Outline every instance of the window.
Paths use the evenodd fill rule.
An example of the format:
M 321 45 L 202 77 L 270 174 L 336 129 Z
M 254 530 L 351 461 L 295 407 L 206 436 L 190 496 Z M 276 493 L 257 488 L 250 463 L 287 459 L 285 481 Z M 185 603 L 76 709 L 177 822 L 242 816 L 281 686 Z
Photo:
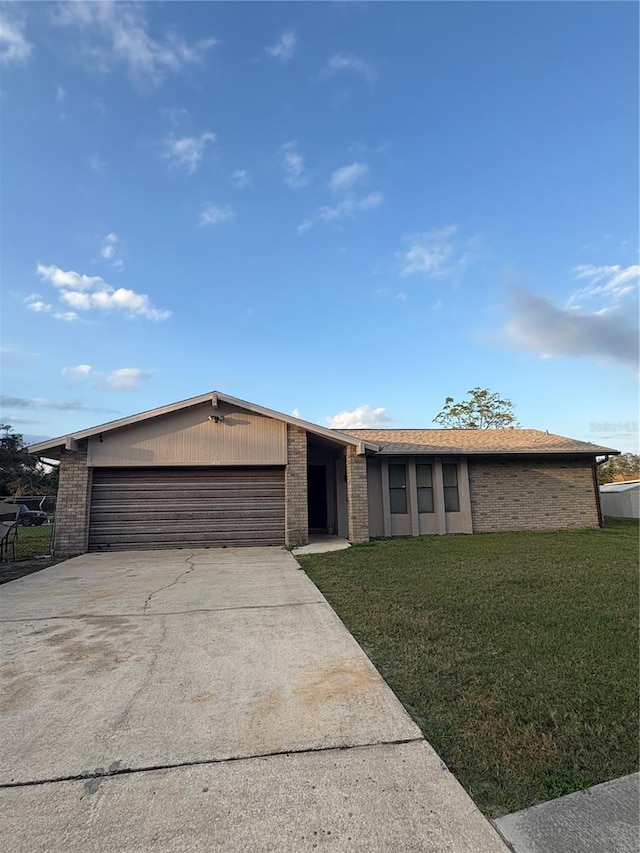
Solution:
M 434 513 L 433 485 L 433 480 L 432 465 L 428 464 L 416 464 L 417 495 L 418 501 L 418 513 Z
M 453 463 L 443 463 L 442 468 L 443 476 L 444 494 L 445 512 L 460 512 L 458 485 L 457 464 Z
M 403 464 L 391 464 L 388 467 L 389 477 L 390 510 L 392 514 L 407 514 L 406 478 L 406 466 Z

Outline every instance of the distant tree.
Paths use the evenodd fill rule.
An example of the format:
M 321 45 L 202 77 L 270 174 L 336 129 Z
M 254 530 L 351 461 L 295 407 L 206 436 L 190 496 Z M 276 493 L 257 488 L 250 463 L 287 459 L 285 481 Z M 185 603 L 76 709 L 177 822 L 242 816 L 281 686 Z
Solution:
M 52 470 L 47 466 L 43 465 L 37 457 L 29 453 L 21 434 L 15 432 L 10 424 L 0 424 L 0 495 L 6 496 L 41 495 L 48 495 L 55 494 L 57 489 L 57 469 Z
M 515 427 L 520 426 L 513 412 L 514 407 L 512 402 L 487 389 L 476 387 L 467 392 L 470 398 L 456 403 L 452 397 L 446 397 L 444 408 L 432 421 L 444 427 L 456 429 L 491 429 Z
M 628 452 L 615 457 L 611 457 L 608 461 L 597 467 L 598 479 L 601 484 L 608 483 L 614 481 L 617 475 L 635 476 L 640 478 L 640 455 Z

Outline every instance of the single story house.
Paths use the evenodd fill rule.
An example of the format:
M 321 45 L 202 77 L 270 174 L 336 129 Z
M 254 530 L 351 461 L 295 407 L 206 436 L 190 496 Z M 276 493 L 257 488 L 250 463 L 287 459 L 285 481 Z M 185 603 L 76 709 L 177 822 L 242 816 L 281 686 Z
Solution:
M 600 492 L 602 511 L 604 515 L 625 518 L 640 518 L 640 480 L 634 481 L 624 481 L 605 484 L 600 486 Z
M 614 450 L 536 430 L 388 429 L 333 430 L 217 392 L 213 392 L 29 446 L 30 453 L 61 461 L 54 548 L 57 556 L 104 550 L 253 545 L 297 545 L 307 543 L 309 533 L 332 533 L 360 543 L 373 537 L 597 527 L 601 522 L 595 467 L 597 456 L 617 454 Z

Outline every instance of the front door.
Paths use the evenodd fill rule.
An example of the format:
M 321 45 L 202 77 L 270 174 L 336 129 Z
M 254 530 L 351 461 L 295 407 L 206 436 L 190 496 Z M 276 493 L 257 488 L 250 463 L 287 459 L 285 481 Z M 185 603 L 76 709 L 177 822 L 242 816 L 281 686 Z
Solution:
M 310 532 L 327 532 L 327 470 L 325 466 L 319 465 L 310 465 L 308 468 L 308 524 Z

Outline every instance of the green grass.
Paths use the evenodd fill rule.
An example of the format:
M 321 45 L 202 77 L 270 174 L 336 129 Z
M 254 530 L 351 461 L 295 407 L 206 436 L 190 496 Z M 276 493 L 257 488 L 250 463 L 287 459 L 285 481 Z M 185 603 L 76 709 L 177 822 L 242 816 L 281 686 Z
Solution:
M 297 558 L 341 617 L 444 760 L 487 816 L 503 814 L 635 771 L 638 767 L 638 521 L 609 519 L 605 529 L 570 532 L 529 532 L 382 540 L 323 555 Z
M 15 546 L 16 560 L 20 560 L 47 555 L 51 553 L 51 541 L 53 528 L 52 525 L 45 524 L 40 526 L 19 526 Z M 12 556 L 10 550 L 9 557 Z

